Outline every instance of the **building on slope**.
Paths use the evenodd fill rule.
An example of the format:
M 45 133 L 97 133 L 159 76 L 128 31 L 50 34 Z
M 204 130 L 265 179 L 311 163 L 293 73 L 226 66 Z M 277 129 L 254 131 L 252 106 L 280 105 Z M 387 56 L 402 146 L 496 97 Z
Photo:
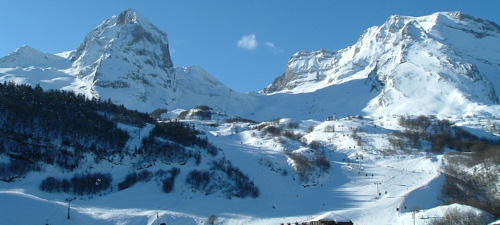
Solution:
M 309 221 L 308 222 L 309 225 L 353 225 L 353 222 L 350 220 L 339 215 L 332 213 L 328 213 L 323 215 L 322 215 L 313 219 Z

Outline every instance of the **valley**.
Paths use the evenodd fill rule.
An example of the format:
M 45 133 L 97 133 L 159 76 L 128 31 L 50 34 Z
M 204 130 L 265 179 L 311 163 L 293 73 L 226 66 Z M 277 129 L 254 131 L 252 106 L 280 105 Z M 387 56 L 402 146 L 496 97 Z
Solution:
M 174 67 L 166 34 L 135 10 L 129 9 L 105 20 L 88 34 L 78 49 L 58 54 L 45 53 L 25 45 L 0 60 L 0 224 L 188 224 L 198 225 L 211 224 L 238 225 L 305 223 L 328 217 L 357 224 L 443 224 L 447 221 L 465 224 L 487 224 L 500 218 L 500 184 L 500 107 L 498 103 L 500 56 L 500 25 L 460 12 L 442 12 L 420 17 L 392 16 L 382 25 L 368 28 L 354 45 L 337 51 L 299 51 L 290 58 L 283 74 L 259 92 L 240 93 L 230 88 L 199 66 Z

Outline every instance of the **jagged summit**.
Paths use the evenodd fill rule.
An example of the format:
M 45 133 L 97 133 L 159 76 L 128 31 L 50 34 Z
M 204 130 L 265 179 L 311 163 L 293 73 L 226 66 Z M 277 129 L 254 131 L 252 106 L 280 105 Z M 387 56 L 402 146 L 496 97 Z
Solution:
M 176 86 L 176 79 L 172 60 L 170 54 L 167 34 L 161 31 L 147 20 L 144 16 L 133 9 L 129 9 L 106 20 L 88 34 L 84 41 L 71 58 L 73 62 L 73 70 L 79 71 L 77 75 L 93 83 L 82 88 L 90 90 L 86 91 L 93 97 L 114 99 L 116 103 L 125 104 L 133 107 L 141 102 L 161 105 L 170 104 L 173 98 Z M 121 98 L 111 94 L 119 91 Z
M 321 50 L 309 52 L 310 51 L 300 51 L 294 54 L 290 59 L 285 73 L 281 76 L 276 78 L 272 84 L 271 84 L 262 91 L 265 93 L 270 93 L 282 90 L 292 89 L 295 87 L 300 85 L 300 82 L 312 82 L 325 79 L 324 73 L 332 68 L 332 64 L 331 59 L 335 56 L 335 52 L 322 49 Z
M 14 81 L 18 83 L 39 84 L 46 89 L 59 89 L 73 91 L 91 98 L 110 99 L 117 104 L 123 104 L 129 108 L 144 111 L 152 111 L 158 108 L 192 108 L 198 105 L 209 104 L 213 107 L 221 109 L 227 109 L 228 101 L 239 101 L 229 96 L 240 94 L 231 90 L 203 69 L 196 66 L 174 68 L 169 49 L 167 34 L 156 27 L 149 20 L 134 9 L 128 9 L 105 20 L 86 35 L 85 39 L 77 50 L 56 54 L 43 53 L 30 47 L 22 47 L 17 51 L 6 57 L 0 59 L 0 68 L 7 68 L 0 71 L 0 81 Z
M 500 79 L 497 72 L 500 68 L 500 26 L 492 22 L 459 12 L 441 12 L 421 17 L 399 16 L 390 16 L 383 25 L 368 28 L 354 45 L 334 52 L 324 50 L 311 52 L 301 51 L 292 56 L 287 65 L 286 72 L 262 91 L 266 94 L 287 93 L 308 93 L 361 79 L 366 81 L 367 85 L 382 89 L 379 95 L 369 103 L 365 111 L 371 114 L 415 113 L 428 114 L 446 114 L 463 113 L 469 104 L 498 104 L 498 93 L 500 89 Z M 417 102 L 422 105 L 417 112 L 412 106 Z
M 116 16 L 116 15 L 106 20 L 87 35 L 84 41 L 72 58 L 79 66 L 88 66 L 100 60 L 102 56 L 106 57 L 113 54 L 133 52 L 140 56 L 150 56 L 149 63 L 162 69 L 167 72 L 173 68 L 173 64 L 170 55 L 167 34 L 161 31 L 149 22 L 148 20 L 133 9 L 129 9 Z
M 369 28 L 361 36 L 356 44 L 345 49 L 334 52 L 323 50 L 310 52 L 306 51 L 301 51 L 293 55 L 290 59 L 285 73 L 263 90 L 264 93 L 283 92 L 310 92 L 327 86 L 344 82 L 346 77 L 355 74 L 356 67 L 374 67 L 380 57 L 389 53 L 400 53 L 393 56 L 403 63 L 409 46 L 418 43 L 426 44 L 430 47 L 442 48 L 442 50 L 450 50 L 454 53 L 466 54 L 478 58 L 484 58 L 492 61 L 491 63 L 499 64 L 498 58 L 499 47 L 492 42 L 500 38 L 500 26 L 490 21 L 459 12 L 439 12 L 431 15 L 419 17 L 403 16 L 396 15 L 389 17 L 383 25 Z M 308 89 L 299 87 L 309 83 L 321 84 Z M 355 70 L 346 71 L 338 68 L 348 66 Z M 495 56 L 490 57 L 491 53 Z
M 116 22 L 117 25 L 125 25 L 129 23 L 139 23 L 143 21 L 149 23 L 149 21 L 135 10 L 133 9 L 128 9 L 119 14 L 119 15 Z
M 70 196 L 77 199 L 73 221 L 83 224 L 242 224 L 253 225 L 323 221 L 353 224 L 406 224 L 420 217 L 422 223 L 442 222 L 439 218 L 456 217 L 456 224 L 464 223 L 462 214 L 475 224 L 488 221 L 491 206 L 499 205 L 498 196 L 499 159 L 494 154 L 500 131 L 500 107 L 497 94 L 500 86 L 500 33 L 496 24 L 458 12 L 440 13 L 422 17 L 392 16 L 381 25 L 367 29 L 354 45 L 337 51 L 300 51 L 290 58 L 285 72 L 262 93 L 238 93 L 228 88 L 201 67 L 174 67 L 169 55 L 167 36 L 134 10 L 127 10 L 104 21 L 89 33 L 78 50 L 53 55 L 25 46 L 0 60 L 0 83 L 7 81 L 40 85 L 45 89 L 67 90 L 111 101 L 149 114 L 154 118 L 105 103 L 84 100 L 65 93 L 41 93 L 39 88 L 0 84 L 0 183 L 0 216 L 5 224 L 38 224 L 44 219 L 51 224 L 66 224 L 68 220 L 62 214 L 67 207 L 60 202 Z M 467 205 L 479 195 L 486 204 L 473 204 L 487 211 L 459 204 L 435 207 L 448 198 Z M 492 209 L 497 217 L 500 210 Z M 183 121 L 167 121 L 176 118 Z
M 0 81 L 14 81 L 20 83 L 39 84 L 46 89 L 59 89 L 77 92 L 91 98 L 110 99 L 129 108 L 149 112 L 158 108 L 187 109 L 206 104 L 221 112 L 259 120 L 273 119 L 278 114 L 284 117 L 305 119 L 327 117 L 335 110 L 340 115 L 360 114 L 375 115 L 399 114 L 454 115 L 473 115 L 484 112 L 499 114 L 491 106 L 497 106 L 500 81 L 498 74 L 500 62 L 500 26 L 490 21 L 459 12 L 442 12 L 420 17 L 402 16 L 391 16 L 382 25 L 368 28 L 353 46 L 338 50 L 300 51 L 291 57 L 284 73 L 260 93 L 240 94 L 228 88 L 206 71 L 196 66 L 175 68 L 170 55 L 167 34 L 156 27 L 136 10 L 129 9 L 105 20 L 90 32 L 77 50 L 54 55 L 24 47 L 0 60 Z
M 20 83 L 39 84 L 46 89 L 59 89 L 73 91 L 84 95 L 90 98 L 111 99 L 118 104 L 123 104 L 130 108 L 141 109 L 148 111 L 152 110 L 156 107 L 163 107 L 173 102 L 175 98 L 177 86 L 175 71 L 169 50 L 169 45 L 166 33 L 161 31 L 135 10 L 129 9 L 107 19 L 87 34 L 84 41 L 77 50 L 59 54 L 44 53 L 27 46 L 23 46 L 10 55 L 0 59 L 0 68 L 7 68 L 0 75 L 0 81 L 14 81 Z

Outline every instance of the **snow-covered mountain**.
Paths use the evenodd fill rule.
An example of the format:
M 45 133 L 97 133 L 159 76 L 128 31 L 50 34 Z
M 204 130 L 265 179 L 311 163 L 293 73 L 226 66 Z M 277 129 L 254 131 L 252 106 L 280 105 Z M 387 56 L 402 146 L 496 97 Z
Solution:
M 302 51 L 292 56 L 288 63 L 285 73 L 262 91 L 267 94 L 286 93 L 298 94 L 315 92 L 322 89 L 333 88 L 346 83 L 364 80 L 369 89 L 379 94 L 368 102 L 362 112 L 374 115 L 401 114 L 418 114 L 470 115 L 478 113 L 476 109 L 498 104 L 498 93 L 500 89 L 500 44 L 500 26 L 492 22 L 458 12 L 445 12 L 420 17 L 392 16 L 381 26 L 372 27 L 366 30 L 354 45 L 336 52 L 324 50 L 310 52 Z
M 40 84 L 45 89 L 60 89 L 70 85 L 73 81 L 75 77 L 63 71 L 71 67 L 71 61 L 66 58 L 51 54 L 41 52 L 29 46 L 22 46 L 14 52 L 5 57 L 0 58 L 0 81 L 11 81 L 17 83 L 25 83 L 33 85 Z
M 129 9 L 104 21 L 87 35 L 85 40 L 77 50 L 53 55 L 25 46 L 0 60 L 0 81 L 13 81 L 19 83 L 40 84 L 43 88 L 68 90 L 83 94 L 90 98 L 110 99 L 129 108 L 150 112 L 158 108 L 173 110 L 178 108 L 187 109 L 205 104 L 220 112 L 260 120 L 268 120 L 280 116 L 301 119 L 320 119 L 336 113 L 343 116 L 352 114 L 379 115 L 399 114 L 452 116 L 493 115 L 499 117 L 498 94 L 500 87 L 500 44 L 500 26 L 492 22 L 458 12 L 437 13 L 423 17 L 392 16 L 383 25 L 368 28 L 354 45 L 338 51 L 301 51 L 293 55 L 289 61 L 285 72 L 260 93 L 242 94 L 228 88 L 202 68 L 196 66 L 174 68 L 169 51 L 167 36 L 136 11 Z
M 184 109 L 188 109 L 203 105 L 207 105 L 222 113 L 228 113 L 234 115 L 240 115 L 245 114 L 253 107 L 258 104 L 255 97 L 247 94 L 240 93 L 227 87 L 208 72 L 198 66 L 192 66 L 188 67 L 177 67 L 175 68 L 178 84 L 175 102 L 168 106 L 169 109 L 175 109 L 179 108 Z
M 47 89 L 59 89 L 73 91 L 84 95 L 90 98 L 111 99 L 118 104 L 123 104 L 131 108 L 145 108 L 150 111 L 153 105 L 166 105 L 173 101 L 177 85 L 174 67 L 170 55 L 167 36 L 136 11 L 129 9 L 104 21 L 86 36 L 85 40 L 77 50 L 61 54 L 54 55 L 40 52 L 27 46 L 23 46 L 10 55 L 0 59 L 1 74 L 0 79 L 4 81 L 12 81 L 20 83 L 38 84 Z
M 260 93 L 239 93 L 227 87 L 199 66 L 175 67 L 169 55 L 167 35 L 134 10 L 127 10 L 106 20 L 90 32 L 77 50 L 55 54 L 43 53 L 26 45 L 0 60 L 0 80 L 41 86 L 45 89 L 69 90 L 93 98 L 108 99 L 132 109 L 150 112 L 159 108 L 157 120 L 163 116 L 180 118 L 181 123 L 153 120 L 146 114 L 130 112 L 106 102 L 116 113 L 103 109 L 96 111 L 82 103 L 54 104 L 32 100 L 42 90 L 19 87 L 19 93 L 12 99 L 13 85 L 5 85 L 0 101 L 1 109 L 0 175 L 13 175 L 7 172 L 21 170 L 18 161 L 33 165 L 23 154 L 41 161 L 28 173 L 0 183 L 0 221 L 12 224 L 161 224 L 248 224 L 253 225 L 308 222 L 322 218 L 351 220 L 356 224 L 409 224 L 419 217 L 419 224 L 434 224 L 435 220 L 453 213 L 490 221 L 497 215 L 473 207 L 457 204 L 442 207 L 439 198 L 450 174 L 448 165 L 479 154 L 469 154 L 457 161 L 453 156 L 461 157 L 459 148 L 499 147 L 472 136 L 498 140 L 500 111 L 498 92 L 500 88 L 500 27 L 494 23 L 461 13 L 441 13 L 420 17 L 392 16 L 381 26 L 367 29 L 355 45 L 338 51 L 301 51 L 291 57 L 285 73 Z M 63 182 L 76 176 L 104 172 L 110 174 L 108 190 L 83 196 L 71 191 L 43 189 L 43 181 Z M 471 167 L 455 163 L 456 173 L 466 177 L 490 177 L 491 192 L 493 197 L 479 196 L 480 201 L 497 203 L 498 158 L 485 154 L 490 159 Z M 115 155 L 109 143 L 100 144 L 84 135 L 83 130 L 93 135 L 97 126 L 89 126 L 89 115 L 59 108 L 89 112 L 123 131 L 122 152 L 117 146 Z M 235 183 L 252 190 L 255 185 L 260 192 L 257 198 L 233 193 L 231 177 Z M 160 174 L 123 189 L 135 173 L 146 174 Z M 36 114 L 26 109 L 29 104 L 32 109 L 43 104 L 43 117 L 31 118 L 25 115 Z M 79 163 L 68 166 L 72 153 L 79 153 L 88 145 L 89 152 L 74 158 Z M 148 118 L 144 123 L 129 121 L 134 114 Z M 100 177 L 87 182 L 92 188 L 101 184 Z M 71 221 L 66 216 L 68 201 L 72 201 Z M 476 180 L 462 178 L 461 182 L 484 185 Z M 168 194 L 158 186 L 165 186 L 165 180 L 171 185 Z M 181 143 L 188 136 L 197 144 Z M 53 130 L 44 124 L 70 129 Z M 119 140 L 101 134 L 107 142 Z M 3 112 L 10 107 L 17 110 L 9 114 Z M 57 117 L 55 111 L 72 115 Z M 470 222 L 455 222 L 459 224 L 481 224 Z M 51 163 L 57 155 L 59 164 Z M 402 114 L 431 116 L 411 117 Z M 65 118 L 65 122 L 50 119 Z M 174 177 L 174 167 L 180 169 Z M 444 154 L 454 152 L 451 158 Z M 461 125 L 470 133 L 460 130 Z
M 136 11 L 129 9 L 116 16 L 106 20 L 87 35 L 85 40 L 71 57 L 73 63 L 72 70 L 78 71 L 77 79 L 87 81 L 84 86 L 78 87 L 86 90 L 86 94 L 93 97 L 112 98 L 116 103 L 124 104 L 133 108 L 139 108 L 135 104 L 142 105 L 146 103 L 160 105 L 169 104 L 172 100 L 177 87 L 175 74 L 170 54 L 167 35 L 154 26 L 144 17 Z
M 228 101 L 242 95 L 228 88 L 202 68 L 195 66 L 174 68 L 170 53 L 167 34 L 156 27 L 137 11 L 129 9 L 104 21 L 87 35 L 84 41 L 77 50 L 56 54 L 43 53 L 26 45 L 0 60 L 0 81 L 13 81 L 17 83 L 38 84 L 45 89 L 58 89 L 71 91 L 85 95 L 89 98 L 110 99 L 117 104 L 123 104 L 128 108 L 151 112 L 158 108 L 192 108 L 198 105 L 208 104 L 219 109 L 227 108 Z

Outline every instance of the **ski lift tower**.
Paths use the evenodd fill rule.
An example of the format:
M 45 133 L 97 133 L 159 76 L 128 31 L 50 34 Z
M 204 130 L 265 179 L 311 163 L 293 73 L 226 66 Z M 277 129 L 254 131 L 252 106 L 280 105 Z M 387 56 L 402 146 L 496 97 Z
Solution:
M 67 198 L 64 200 L 68 202 L 68 213 L 67 218 L 69 221 L 70 217 L 70 213 L 71 201 L 75 200 L 77 198 Z
M 380 181 L 377 181 L 373 183 L 377 186 L 377 198 L 380 194 L 379 189 L 379 185 L 381 185 L 381 182 Z

